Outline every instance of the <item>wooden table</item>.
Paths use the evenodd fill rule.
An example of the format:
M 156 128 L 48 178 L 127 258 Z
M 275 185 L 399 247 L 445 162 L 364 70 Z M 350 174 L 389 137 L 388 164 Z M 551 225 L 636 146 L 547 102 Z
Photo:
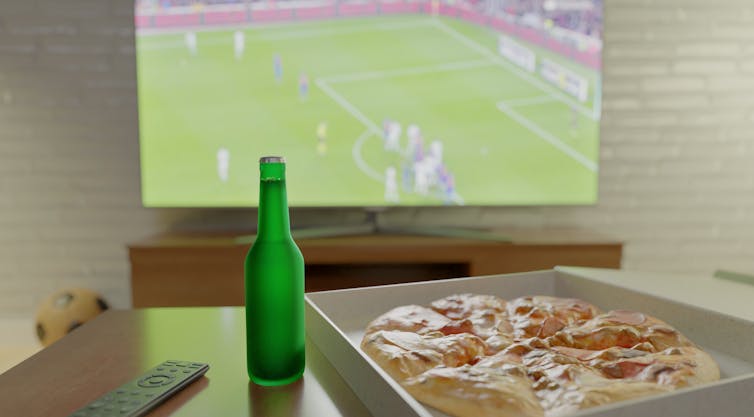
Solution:
M 207 374 L 154 410 L 149 416 L 220 416 L 224 417 L 243 416 L 281 417 L 286 416 L 349 416 L 358 417 L 371 415 L 315 346 L 307 339 L 307 368 L 302 379 L 286 387 L 265 388 L 250 383 L 246 374 L 244 316 L 242 308 L 225 307 L 221 308 L 176 308 L 109 311 L 0 376 L 0 417 L 47 417 L 66 416 L 103 394 L 138 376 L 164 360 L 173 359 L 205 362 L 211 364 Z

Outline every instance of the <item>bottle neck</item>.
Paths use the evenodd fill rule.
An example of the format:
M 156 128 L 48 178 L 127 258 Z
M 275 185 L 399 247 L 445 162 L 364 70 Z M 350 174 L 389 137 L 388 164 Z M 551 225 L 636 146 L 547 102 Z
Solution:
M 282 240 L 291 238 L 288 206 L 287 199 L 284 164 L 262 164 L 260 167 L 261 178 L 260 183 L 260 190 L 258 214 L 258 237 L 268 240 Z

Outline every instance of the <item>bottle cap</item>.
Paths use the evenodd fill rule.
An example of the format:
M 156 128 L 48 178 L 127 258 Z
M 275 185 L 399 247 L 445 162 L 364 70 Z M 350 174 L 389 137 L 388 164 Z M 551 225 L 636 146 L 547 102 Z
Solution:
M 260 158 L 259 163 L 285 163 L 285 161 L 284 157 L 280 156 L 265 156 Z

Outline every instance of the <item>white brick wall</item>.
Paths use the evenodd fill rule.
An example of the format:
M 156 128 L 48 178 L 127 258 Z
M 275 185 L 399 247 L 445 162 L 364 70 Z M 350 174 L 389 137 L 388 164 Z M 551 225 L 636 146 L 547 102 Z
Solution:
M 15 1 L 0 4 L 0 315 L 31 315 L 41 298 L 61 287 L 84 286 L 102 291 L 115 306 L 126 307 L 129 303 L 127 254 L 123 243 L 159 230 L 161 217 L 140 207 L 139 193 L 137 123 L 131 1 Z
M 599 203 L 596 207 L 552 207 L 489 209 L 436 210 L 391 210 L 384 214 L 388 221 L 410 220 L 422 224 L 448 224 L 588 227 L 626 241 L 624 267 L 635 269 L 707 273 L 719 267 L 754 272 L 754 4 L 749 0 L 606 0 L 604 94 Z M 117 307 L 129 306 L 127 242 L 170 228 L 232 228 L 254 220 L 253 212 L 234 210 L 146 210 L 140 207 L 135 76 L 131 0 L 7 0 L 0 5 L 0 316 L 30 316 L 39 300 L 56 288 L 80 285 L 100 290 Z M 320 209 L 294 213 L 294 221 L 315 222 L 324 215 Z M 338 213 L 355 219 L 359 212 L 343 210 Z

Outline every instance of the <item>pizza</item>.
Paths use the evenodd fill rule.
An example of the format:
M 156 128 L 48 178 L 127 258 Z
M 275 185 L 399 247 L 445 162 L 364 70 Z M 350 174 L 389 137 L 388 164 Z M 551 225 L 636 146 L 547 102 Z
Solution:
M 426 306 L 413 305 L 397 307 L 376 318 L 367 327 L 361 345 L 362 350 L 418 400 L 450 415 L 461 417 L 510 417 L 561 416 L 598 405 L 668 392 L 681 388 L 707 383 L 720 379 L 719 369 L 713 358 L 666 322 L 640 312 L 624 310 L 602 311 L 592 304 L 576 299 L 545 296 L 527 296 L 507 301 L 491 295 L 459 294 L 437 300 Z

